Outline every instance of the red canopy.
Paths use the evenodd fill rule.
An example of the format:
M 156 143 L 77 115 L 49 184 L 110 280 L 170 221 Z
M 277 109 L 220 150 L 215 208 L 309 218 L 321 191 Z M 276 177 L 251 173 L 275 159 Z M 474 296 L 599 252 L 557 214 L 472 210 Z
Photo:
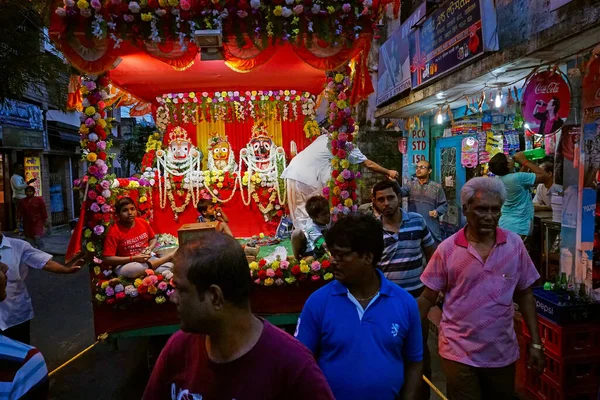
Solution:
M 170 65 L 155 58 L 141 51 L 121 56 L 122 60 L 115 69 L 109 71 L 109 75 L 111 82 L 138 97 L 150 102 L 154 101 L 156 97 L 165 93 L 215 91 L 278 90 L 283 88 L 314 93 L 320 93 L 324 85 L 325 75 L 322 70 L 313 68 L 298 57 L 288 43 L 277 48 L 277 50 L 267 62 L 245 73 L 240 73 L 233 70 L 223 61 L 200 61 L 200 54 L 196 55 L 194 65 L 183 71 L 177 71 Z

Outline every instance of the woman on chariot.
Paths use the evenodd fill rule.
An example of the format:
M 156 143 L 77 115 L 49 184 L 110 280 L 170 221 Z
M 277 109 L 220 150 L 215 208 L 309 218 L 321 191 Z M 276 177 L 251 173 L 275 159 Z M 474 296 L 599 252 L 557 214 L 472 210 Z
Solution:
M 152 253 L 157 243 L 156 234 L 146 219 L 138 217 L 138 212 L 134 201 L 129 197 L 123 197 L 117 201 L 115 206 L 117 221 L 109 230 L 104 243 L 103 256 L 103 263 L 108 266 L 116 266 L 115 271 L 117 275 L 132 279 L 144 276 L 146 268 L 161 273 L 172 268 L 173 264 L 171 261 L 174 251 L 161 257 L 157 257 Z

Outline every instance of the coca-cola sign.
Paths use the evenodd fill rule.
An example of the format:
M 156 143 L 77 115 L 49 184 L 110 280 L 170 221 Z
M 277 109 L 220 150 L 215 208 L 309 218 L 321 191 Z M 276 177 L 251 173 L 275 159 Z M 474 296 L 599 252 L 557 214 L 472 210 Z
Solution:
M 590 64 L 587 69 L 587 72 L 583 79 L 583 108 L 585 109 L 589 108 L 600 107 L 600 58 L 595 58 Z
M 545 71 L 534 74 L 526 83 L 523 90 L 522 111 L 524 120 L 528 126 L 530 131 L 540 134 L 551 134 L 561 129 L 570 112 L 570 108 L 571 96 L 570 87 L 563 74 L 557 71 Z

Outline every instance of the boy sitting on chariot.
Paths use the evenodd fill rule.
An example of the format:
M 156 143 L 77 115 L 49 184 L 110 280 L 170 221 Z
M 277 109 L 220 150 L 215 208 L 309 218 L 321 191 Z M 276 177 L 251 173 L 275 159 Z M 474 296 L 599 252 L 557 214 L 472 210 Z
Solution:
M 292 248 L 296 259 L 299 260 L 309 257 L 313 257 L 317 259 L 321 258 L 327 251 L 324 235 L 330 224 L 330 216 L 329 201 L 325 198 L 321 196 L 313 196 L 306 201 L 306 211 L 311 219 L 304 230 L 296 229 L 292 234 Z
M 229 235 L 233 237 L 233 235 L 228 225 L 229 219 L 221 208 L 215 205 L 211 199 L 200 199 L 197 205 L 197 210 L 199 214 L 198 218 L 198 222 L 217 222 L 217 226 L 216 229 L 218 232 L 222 232 Z

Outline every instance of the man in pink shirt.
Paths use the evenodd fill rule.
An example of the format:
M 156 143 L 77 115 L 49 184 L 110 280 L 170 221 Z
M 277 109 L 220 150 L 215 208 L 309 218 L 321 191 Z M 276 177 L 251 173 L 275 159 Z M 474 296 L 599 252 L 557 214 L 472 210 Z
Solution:
M 519 236 L 512 232 L 498 228 L 502 205 L 506 197 L 506 190 L 500 180 L 488 178 L 473 178 L 460 190 L 463 210 L 467 220 L 467 226 L 440 244 L 421 277 L 426 288 L 418 300 L 421 318 L 426 318 L 429 310 L 436 302 L 439 291 L 444 293 L 445 297 L 439 335 L 439 350 L 447 382 L 448 399 L 453 400 L 478 400 L 511 399 L 514 393 L 515 363 L 519 357 L 519 350 L 513 325 L 514 310 L 513 300 L 517 303 L 532 336 L 533 343 L 529 351 L 529 366 L 541 372 L 544 367 L 544 355 L 539 335 L 535 302 L 531 287 L 539 276 Z

